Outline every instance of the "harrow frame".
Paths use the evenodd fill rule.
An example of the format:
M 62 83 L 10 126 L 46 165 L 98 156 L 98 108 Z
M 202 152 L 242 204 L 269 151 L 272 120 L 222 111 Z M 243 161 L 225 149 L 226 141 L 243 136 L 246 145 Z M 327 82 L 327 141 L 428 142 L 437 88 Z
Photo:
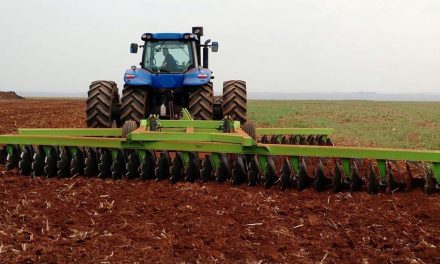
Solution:
M 153 116 L 141 121 L 140 126 L 129 133 L 124 137 L 124 128 L 69 128 L 47 129 L 19 129 L 17 135 L 0 135 L 0 145 L 6 145 L 6 149 L 9 155 L 13 154 L 15 148 L 27 146 L 43 146 L 47 156 L 50 155 L 50 147 L 67 147 L 71 155 L 75 155 L 78 149 L 83 148 L 109 149 L 113 158 L 117 157 L 120 150 L 134 150 L 140 160 L 144 158 L 146 151 L 170 151 L 182 153 L 182 160 L 186 167 L 189 161 L 189 153 L 195 152 L 202 153 L 210 153 L 210 159 L 214 169 L 219 169 L 221 154 L 253 155 L 258 157 L 259 171 L 265 171 L 270 156 L 287 156 L 294 172 L 300 171 L 300 157 L 336 158 L 340 160 L 344 176 L 349 179 L 352 165 L 351 159 L 363 159 L 376 160 L 381 181 L 386 181 L 387 161 L 414 161 L 431 163 L 433 177 L 440 183 L 440 151 L 430 150 L 395 149 L 381 148 L 346 147 L 317 145 L 294 145 L 282 143 L 282 136 L 289 135 L 290 137 L 312 135 L 325 139 L 332 135 L 334 129 L 324 128 L 255 128 L 256 137 L 260 138 L 265 135 L 270 135 L 275 139 L 274 144 L 259 143 L 239 127 L 240 123 L 229 118 L 218 121 L 208 121 L 194 120 L 184 111 L 182 120 L 160 120 Z

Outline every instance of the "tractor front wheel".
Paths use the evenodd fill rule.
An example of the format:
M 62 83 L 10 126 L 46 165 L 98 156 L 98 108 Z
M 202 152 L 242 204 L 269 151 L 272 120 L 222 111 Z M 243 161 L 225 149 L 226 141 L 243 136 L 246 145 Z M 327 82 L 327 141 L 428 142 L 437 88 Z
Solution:
M 109 128 L 115 126 L 120 126 L 119 110 L 119 98 L 117 86 L 115 82 L 109 81 L 95 81 L 91 83 L 89 88 L 88 95 L 86 112 L 87 118 L 87 126 L 93 128 Z

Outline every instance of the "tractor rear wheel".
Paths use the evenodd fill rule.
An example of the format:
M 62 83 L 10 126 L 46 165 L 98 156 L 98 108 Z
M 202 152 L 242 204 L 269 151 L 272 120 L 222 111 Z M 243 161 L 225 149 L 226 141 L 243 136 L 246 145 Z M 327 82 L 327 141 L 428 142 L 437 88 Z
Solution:
M 192 89 L 189 95 L 189 105 L 188 109 L 191 115 L 194 119 L 203 120 L 213 120 L 213 83 L 209 82 L 205 84 Z
M 246 86 L 246 82 L 241 80 L 231 80 L 223 82 L 223 96 L 222 100 L 223 114 L 225 116 L 231 116 L 234 120 L 239 121 L 242 123 L 245 123 L 247 119 L 247 101 Z
M 117 86 L 115 82 L 109 81 L 95 81 L 91 83 L 89 88 L 88 95 L 86 112 L 87 118 L 87 126 L 93 128 L 109 128 L 113 126 L 120 126 L 119 113 L 119 98 Z
M 141 119 L 144 119 L 148 113 L 148 91 L 146 87 L 126 86 L 122 92 L 122 98 L 121 100 L 122 104 L 121 113 L 121 123 L 123 124 L 127 121 L 132 120 L 139 124 Z

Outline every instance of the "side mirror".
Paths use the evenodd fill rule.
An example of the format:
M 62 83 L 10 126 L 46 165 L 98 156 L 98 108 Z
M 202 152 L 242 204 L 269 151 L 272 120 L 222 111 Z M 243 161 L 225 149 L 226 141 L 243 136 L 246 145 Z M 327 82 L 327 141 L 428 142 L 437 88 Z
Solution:
M 135 43 L 131 43 L 130 48 L 130 53 L 137 53 L 138 49 L 138 44 Z
M 212 42 L 211 47 L 212 52 L 218 52 L 218 42 Z

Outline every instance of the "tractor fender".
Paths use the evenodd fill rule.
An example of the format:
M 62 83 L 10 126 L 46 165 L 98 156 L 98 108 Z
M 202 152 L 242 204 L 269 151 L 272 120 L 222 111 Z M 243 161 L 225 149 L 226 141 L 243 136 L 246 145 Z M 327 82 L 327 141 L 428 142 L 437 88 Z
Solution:
M 152 73 L 151 73 L 144 69 L 140 68 L 136 68 L 135 70 L 131 69 L 127 69 L 125 72 L 124 76 L 124 80 L 125 84 L 130 85 L 148 85 L 148 86 L 152 85 Z
M 211 74 L 212 74 L 210 70 L 205 68 L 193 68 L 186 72 L 184 75 L 183 85 L 186 86 L 197 86 L 202 85 L 208 83 L 211 79 Z

